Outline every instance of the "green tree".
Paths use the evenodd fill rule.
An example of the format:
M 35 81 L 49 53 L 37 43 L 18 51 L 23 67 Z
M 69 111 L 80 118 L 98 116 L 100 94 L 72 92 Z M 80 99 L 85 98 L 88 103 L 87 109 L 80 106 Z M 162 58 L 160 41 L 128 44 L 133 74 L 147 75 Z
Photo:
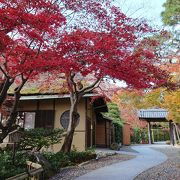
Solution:
M 171 26 L 170 32 L 166 42 L 162 44 L 161 48 L 161 50 L 164 44 L 164 48 L 163 48 L 166 55 L 166 56 L 162 58 L 168 58 L 170 63 L 171 61 L 172 63 L 172 59 L 179 59 L 180 41 L 180 31 L 179 27 L 180 23 L 180 0 L 166 0 L 166 1 L 163 5 L 165 9 L 161 14 L 162 18 L 162 20 L 165 26 L 166 25 Z
M 112 122 L 116 122 L 120 124 L 121 125 L 123 125 L 123 122 L 121 118 L 120 117 L 120 112 L 118 107 L 117 104 L 113 103 L 108 103 L 108 113 L 105 113 L 105 116 L 110 118 L 114 121 Z
M 163 6 L 165 9 L 161 14 L 163 22 L 166 25 L 170 25 L 170 26 L 178 24 L 180 21 L 180 0 L 166 0 L 166 1 L 163 5 Z
M 122 141 L 122 133 L 123 121 L 120 116 L 120 112 L 117 104 L 113 103 L 108 103 L 108 112 L 104 114 L 107 117 L 111 118 L 113 121 L 115 136 L 115 142 L 117 143 L 121 143 Z

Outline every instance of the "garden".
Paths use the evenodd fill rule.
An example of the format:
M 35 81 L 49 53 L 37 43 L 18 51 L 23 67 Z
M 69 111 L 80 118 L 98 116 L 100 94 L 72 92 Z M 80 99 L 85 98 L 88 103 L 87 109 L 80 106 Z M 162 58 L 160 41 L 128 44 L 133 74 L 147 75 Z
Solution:
M 48 148 L 53 145 L 61 141 L 63 134 L 63 129 L 53 129 L 55 130 L 36 128 L 38 129 L 33 129 L 22 131 L 21 130 L 22 136 L 20 140 L 18 144 L 17 142 L 15 147 L 11 144 L 7 147 L 0 150 L 0 178 L 1 180 L 5 179 L 19 175 L 20 177 L 24 177 L 24 173 L 28 172 L 27 162 L 38 164 L 42 166 L 42 171 L 40 171 L 40 176 L 43 176 L 44 180 L 52 176 L 58 172 L 62 168 L 69 166 L 74 166 L 88 160 L 95 159 L 96 157 L 95 151 L 92 149 L 86 151 L 80 152 L 74 148 L 71 152 L 66 153 L 62 152 L 52 153 L 54 152 L 48 152 Z M 30 175 L 28 174 L 27 178 Z
M 169 112 L 166 120 L 173 123 L 170 138 L 167 131 L 153 130 L 155 141 L 175 139 L 173 145 L 180 142 L 180 77 L 179 22 L 179 15 L 180 9 L 179 0 L 167 0 L 162 5 L 164 9 L 161 13 L 161 20 L 157 24 L 163 23 L 167 27 L 158 27 L 146 18 L 147 13 L 142 13 L 143 17 L 135 16 L 133 12 L 127 13 L 131 8 L 126 12 L 115 1 L 107 0 L 18 0 L 0 0 L 0 146 L 0 179 L 17 179 L 18 175 L 24 177 L 35 176 L 39 179 L 45 179 L 51 177 L 64 167 L 77 165 L 89 160 L 96 158 L 96 152 L 92 149 L 80 152 L 73 147 L 74 137 L 83 139 L 83 143 L 79 142 L 83 148 L 96 145 L 97 114 L 106 116 L 108 123 L 104 123 L 104 137 L 99 139 L 105 139 L 103 143 L 115 150 L 119 150 L 123 140 L 123 127 L 126 122 L 131 126 L 131 143 L 135 144 L 148 143 L 147 125 L 139 120 L 137 110 L 144 108 L 163 108 Z M 66 128 L 62 129 L 53 129 L 63 127 L 59 122 L 62 109 L 67 112 L 64 116 Z M 52 152 L 54 144 L 61 144 L 58 152 Z M 97 102 L 96 107 L 92 105 L 99 96 L 104 103 Z M 56 109 L 58 102 L 62 102 L 63 108 Z M 109 100 L 113 102 L 108 104 L 109 112 L 106 111 L 106 104 Z M 83 107 L 84 115 L 81 115 L 79 106 Z M 65 96 L 68 101 L 68 106 L 64 103 Z M 97 112 L 91 112 L 90 106 L 95 110 Z M 32 114 L 26 122 L 27 115 Z M 10 139 L 4 146 L 6 138 Z M 78 135 L 84 132 L 84 137 Z M 103 123 L 99 122 L 100 129 Z M 79 128 L 82 124 L 84 129 Z M 52 104 L 48 106 L 47 102 Z

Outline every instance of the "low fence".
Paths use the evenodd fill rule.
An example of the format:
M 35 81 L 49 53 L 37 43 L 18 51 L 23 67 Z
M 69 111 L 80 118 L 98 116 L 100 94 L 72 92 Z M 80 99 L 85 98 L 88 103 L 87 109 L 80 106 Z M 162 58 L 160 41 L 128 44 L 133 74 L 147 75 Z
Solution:
M 11 177 L 5 180 L 39 180 L 44 179 L 43 176 L 44 174 L 43 173 L 44 171 L 41 165 L 36 163 L 30 162 L 32 161 L 27 161 L 27 172 L 22 173 L 15 176 Z

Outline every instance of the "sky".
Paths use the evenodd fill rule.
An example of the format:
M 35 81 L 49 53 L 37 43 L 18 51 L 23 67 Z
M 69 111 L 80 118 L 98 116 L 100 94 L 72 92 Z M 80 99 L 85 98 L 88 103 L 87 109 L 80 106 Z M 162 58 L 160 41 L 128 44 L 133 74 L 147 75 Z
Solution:
M 161 13 L 164 9 L 162 5 L 167 0 L 114 0 L 116 5 L 129 17 L 136 18 L 143 18 L 147 19 L 148 23 L 150 23 L 151 26 L 155 26 L 161 28 L 163 25 L 161 18 Z M 117 81 L 116 84 L 117 85 L 121 87 L 126 87 L 126 83 Z
M 160 15 L 164 8 L 162 7 L 163 3 L 167 0 L 115 0 L 115 4 L 120 7 L 123 12 L 127 15 L 134 18 L 138 17 L 141 18 L 146 18 L 151 25 L 155 26 L 159 26 L 159 27 L 163 25 L 161 19 L 161 15 Z

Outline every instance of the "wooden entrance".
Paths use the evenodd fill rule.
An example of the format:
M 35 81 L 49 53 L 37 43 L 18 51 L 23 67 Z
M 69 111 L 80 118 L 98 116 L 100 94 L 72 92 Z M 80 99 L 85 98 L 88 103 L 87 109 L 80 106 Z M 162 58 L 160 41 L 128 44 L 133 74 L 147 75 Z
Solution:
M 165 122 L 169 123 L 170 142 L 173 146 L 174 145 L 176 140 L 175 136 L 176 136 L 175 128 L 172 122 L 167 120 L 168 112 L 166 109 L 162 109 L 158 108 L 156 109 L 141 109 L 139 112 L 139 119 L 142 120 L 147 121 L 148 123 L 148 132 L 149 144 L 152 144 L 153 143 L 152 132 L 152 127 L 151 123 L 154 122 Z
M 111 142 L 111 138 L 112 124 L 112 120 L 105 117 L 101 114 L 97 114 L 96 119 L 96 146 L 99 147 L 110 147 Z

